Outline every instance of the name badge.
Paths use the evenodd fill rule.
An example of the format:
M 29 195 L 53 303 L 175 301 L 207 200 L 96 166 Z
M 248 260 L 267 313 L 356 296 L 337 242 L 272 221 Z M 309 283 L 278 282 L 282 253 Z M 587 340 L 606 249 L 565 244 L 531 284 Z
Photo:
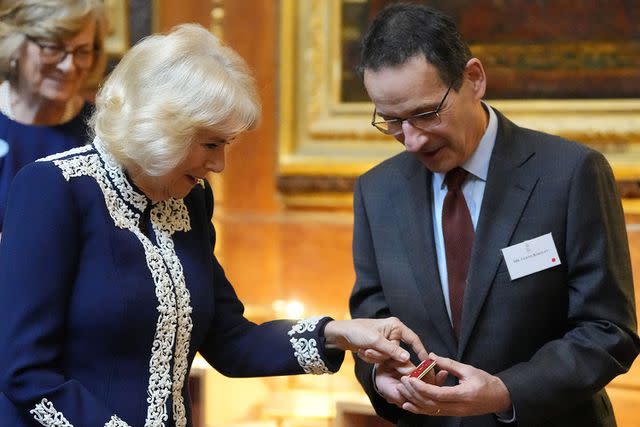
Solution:
M 502 249 L 503 254 L 511 279 L 514 280 L 561 264 L 551 233 L 549 233 L 539 237 L 516 244 Z

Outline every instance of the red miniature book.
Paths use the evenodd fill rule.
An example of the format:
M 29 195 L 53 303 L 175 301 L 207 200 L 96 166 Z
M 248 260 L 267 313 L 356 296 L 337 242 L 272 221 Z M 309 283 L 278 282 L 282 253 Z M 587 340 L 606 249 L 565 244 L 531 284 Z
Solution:
M 409 376 L 414 378 L 421 379 L 430 371 L 436 366 L 436 362 L 430 359 L 423 360 Z

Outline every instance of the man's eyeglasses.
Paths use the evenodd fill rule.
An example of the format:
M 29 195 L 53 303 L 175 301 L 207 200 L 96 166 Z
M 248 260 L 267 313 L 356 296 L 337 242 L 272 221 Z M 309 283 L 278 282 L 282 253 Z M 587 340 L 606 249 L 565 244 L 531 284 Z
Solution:
M 48 65 L 58 64 L 66 59 L 67 55 L 71 55 L 76 66 L 80 68 L 87 68 L 91 66 L 94 58 L 96 49 L 93 47 L 83 46 L 70 50 L 63 46 L 58 44 L 27 36 L 27 39 L 38 46 L 40 50 L 40 55 L 42 62 Z
M 398 118 L 390 119 L 385 119 L 378 115 L 376 110 L 374 110 L 371 124 L 381 132 L 388 135 L 397 136 L 403 133 L 403 122 L 407 121 L 409 123 L 414 127 L 426 131 L 440 123 L 440 111 L 453 85 L 450 85 L 435 110 L 424 112 L 402 119 Z

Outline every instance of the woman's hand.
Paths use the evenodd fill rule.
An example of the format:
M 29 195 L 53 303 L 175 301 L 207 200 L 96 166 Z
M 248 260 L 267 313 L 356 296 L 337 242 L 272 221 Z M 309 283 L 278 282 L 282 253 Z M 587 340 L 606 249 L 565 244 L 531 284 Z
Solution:
M 380 363 L 390 359 L 396 360 L 397 362 L 404 363 L 409 361 L 409 353 L 399 346 L 400 341 L 410 345 L 421 360 L 427 357 L 428 353 L 416 334 L 395 317 L 391 317 L 384 319 L 368 319 L 334 320 L 327 323 L 324 332 L 327 348 L 338 348 L 344 350 L 356 351 L 361 359 L 369 363 Z

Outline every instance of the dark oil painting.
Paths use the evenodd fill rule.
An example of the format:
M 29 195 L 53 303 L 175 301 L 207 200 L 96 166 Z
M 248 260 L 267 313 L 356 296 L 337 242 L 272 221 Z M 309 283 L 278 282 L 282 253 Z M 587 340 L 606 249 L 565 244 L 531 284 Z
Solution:
M 434 0 L 430 1 L 415 1 L 438 9 L 453 17 L 465 39 L 469 42 L 473 55 L 481 60 L 487 73 L 488 83 L 486 99 L 577 99 L 640 98 L 640 0 Z M 342 28 L 341 34 L 342 60 L 341 102 L 367 102 L 368 98 L 360 80 L 353 70 L 358 63 L 360 38 L 377 12 L 394 0 L 341 1 Z

